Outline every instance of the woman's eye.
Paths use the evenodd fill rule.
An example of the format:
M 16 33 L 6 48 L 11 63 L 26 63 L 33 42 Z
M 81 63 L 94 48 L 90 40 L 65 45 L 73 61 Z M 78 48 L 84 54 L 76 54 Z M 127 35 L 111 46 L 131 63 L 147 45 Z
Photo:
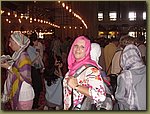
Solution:
M 78 47 L 78 45 L 74 45 L 74 47 Z
M 81 45 L 82 46 L 74 45 L 75 48 L 80 48 L 84 49 L 85 47 Z
M 83 49 L 86 47 L 83 46 L 79 46 Z

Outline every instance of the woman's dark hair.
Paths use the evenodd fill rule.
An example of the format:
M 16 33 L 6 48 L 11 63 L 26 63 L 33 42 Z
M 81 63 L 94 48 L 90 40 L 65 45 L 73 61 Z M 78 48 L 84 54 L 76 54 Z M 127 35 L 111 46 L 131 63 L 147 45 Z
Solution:
M 38 40 L 37 35 L 35 32 L 31 34 L 29 38 L 30 38 L 30 45 L 33 46 L 34 45 L 33 42 L 34 41 Z
M 145 42 L 145 36 L 144 35 L 140 35 L 142 36 L 138 37 L 138 40 L 142 42 Z
M 56 55 L 57 62 L 58 60 L 61 64 L 63 62 L 61 56 Z
M 49 55 L 49 67 L 45 69 L 44 73 L 44 77 L 47 82 L 47 85 L 50 86 L 53 84 L 55 84 L 57 80 L 59 77 L 58 76 L 54 74 L 55 68 L 56 70 L 58 66 L 55 66 L 55 60 L 53 52 L 50 52 Z M 56 57 L 57 61 L 58 61 L 62 62 L 62 58 L 61 57 L 56 55 Z

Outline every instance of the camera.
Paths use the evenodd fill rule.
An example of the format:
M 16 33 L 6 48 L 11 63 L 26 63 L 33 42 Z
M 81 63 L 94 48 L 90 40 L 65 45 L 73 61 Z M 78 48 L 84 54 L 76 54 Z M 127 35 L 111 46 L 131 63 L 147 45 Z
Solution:
M 6 62 L 4 61 L 8 61 L 9 64 L 12 64 L 13 63 L 13 59 L 9 56 L 11 55 L 2 55 L 1 58 L 1 64 L 4 63 Z
M 58 60 L 57 64 L 61 64 L 60 60 L 59 62 Z

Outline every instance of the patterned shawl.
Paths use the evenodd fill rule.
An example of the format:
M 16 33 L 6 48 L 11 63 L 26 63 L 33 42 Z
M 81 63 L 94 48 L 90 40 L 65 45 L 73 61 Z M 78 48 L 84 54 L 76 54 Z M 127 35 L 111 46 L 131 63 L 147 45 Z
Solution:
M 135 45 L 131 44 L 130 44 L 125 47 L 121 56 L 121 66 L 123 69 L 122 73 L 118 76 L 118 80 L 116 81 L 119 81 L 122 77 L 125 82 L 125 85 L 124 85 L 126 89 L 125 96 L 124 94 L 125 103 L 126 101 L 129 106 L 129 109 L 132 110 L 139 110 L 139 105 L 136 91 L 134 86 L 133 85 L 133 77 L 130 70 L 132 69 L 136 69 L 141 68 L 144 66 L 141 56 L 141 54 L 139 50 Z
M 126 46 L 123 51 L 121 58 L 121 63 L 120 64 L 123 69 L 123 70 L 127 70 L 140 68 L 143 67 L 143 62 L 141 58 L 141 53 L 138 48 L 134 45 L 132 44 L 130 44 Z
M 130 70 L 126 70 L 122 72 L 121 75 L 118 76 L 118 82 L 120 79 L 121 78 L 124 80 L 126 84 L 122 86 L 124 86 L 126 88 L 124 98 L 122 99 L 126 100 L 122 102 L 126 102 L 125 105 L 127 102 L 127 108 L 128 106 L 129 110 L 139 110 L 139 106 L 137 94 L 135 89 L 133 85 L 133 78 L 131 73 Z

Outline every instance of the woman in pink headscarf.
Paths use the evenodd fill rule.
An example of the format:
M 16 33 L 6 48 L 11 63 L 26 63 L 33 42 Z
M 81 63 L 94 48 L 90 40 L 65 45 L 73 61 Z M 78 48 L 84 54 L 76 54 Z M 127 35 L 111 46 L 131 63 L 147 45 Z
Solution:
M 85 96 L 90 97 L 93 101 L 95 103 L 104 101 L 106 97 L 105 89 L 104 88 L 103 81 L 101 77 L 99 69 L 97 69 L 98 65 L 94 62 L 96 61 L 91 60 L 90 53 L 91 47 L 91 43 L 89 39 L 88 39 L 84 36 L 80 36 L 76 38 L 71 47 L 68 57 L 68 67 L 69 71 L 67 72 L 63 82 L 64 90 L 64 110 L 69 110 L 70 107 L 71 109 L 71 105 L 74 107 L 78 106 L 82 101 L 84 97 Z M 88 66 L 89 64 L 93 66 L 87 68 L 87 69 L 83 71 L 83 69 L 85 69 L 87 64 Z M 77 78 L 73 77 L 78 74 L 78 72 L 79 74 Z M 73 98 L 73 102 L 71 99 L 71 96 Z M 82 71 L 84 72 L 80 72 Z

